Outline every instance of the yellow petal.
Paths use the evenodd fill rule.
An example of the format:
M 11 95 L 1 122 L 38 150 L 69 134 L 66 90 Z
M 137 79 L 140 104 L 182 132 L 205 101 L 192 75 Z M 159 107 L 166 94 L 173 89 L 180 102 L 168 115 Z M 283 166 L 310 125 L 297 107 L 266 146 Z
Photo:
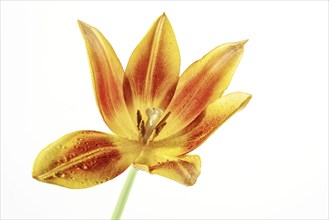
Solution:
M 210 52 L 201 59 L 190 66 L 187 69 L 180 78 L 177 87 L 175 94 L 171 102 L 166 111 L 171 112 L 170 116 L 167 120 L 167 124 L 161 132 L 158 139 L 167 137 L 182 129 L 195 119 L 208 105 L 220 97 L 227 88 L 238 65 L 242 57 L 243 51 L 243 47 L 246 41 L 241 41 L 234 43 L 227 43 L 216 48 Z
M 109 42 L 105 38 L 97 29 L 83 22 L 79 21 L 79 25 L 86 44 L 92 77 L 95 94 L 98 106 L 102 116 L 106 124 L 113 132 L 122 137 L 131 138 L 137 138 L 137 130 L 135 125 L 129 116 L 129 113 L 126 106 L 123 93 L 123 82 L 124 72 L 120 62 L 118 59 L 116 54 Z
M 179 51 L 174 33 L 170 23 L 165 14 L 162 14 L 156 21 L 146 35 L 134 50 L 130 58 L 125 72 L 124 87 L 125 99 L 131 115 L 134 118 L 136 118 L 136 113 L 138 109 L 143 114 L 143 118 L 146 117 L 145 112 L 146 108 L 160 108 L 163 110 L 167 107 L 174 93 L 178 81 L 180 68 L 180 58 Z
M 105 133 L 94 131 L 76 131 L 62 137 L 49 145 L 39 153 L 34 163 L 33 170 L 33 177 L 38 180 L 44 182 L 58 185 L 69 188 L 88 188 L 112 179 L 120 174 L 129 167 L 139 154 L 141 149 L 137 143 Z
M 138 168 L 146 171 L 152 174 L 156 174 L 173 180 L 185 185 L 189 186 L 194 185 L 199 175 L 200 175 L 201 163 L 200 157 L 197 155 L 185 155 L 178 157 L 160 157 L 160 154 L 158 157 L 159 160 L 155 161 L 148 159 L 149 156 L 146 155 L 139 158 L 133 165 Z
M 229 118 L 235 113 L 240 110 L 244 108 L 248 103 L 251 98 L 251 95 L 246 93 L 240 92 L 235 92 L 224 96 L 220 98 L 213 103 L 207 107 L 207 109 L 200 114 L 196 119 L 183 129 L 175 134 L 167 138 L 157 141 L 152 142 L 152 150 L 154 154 L 163 154 L 175 156 L 187 154 L 199 146 L 215 131 Z

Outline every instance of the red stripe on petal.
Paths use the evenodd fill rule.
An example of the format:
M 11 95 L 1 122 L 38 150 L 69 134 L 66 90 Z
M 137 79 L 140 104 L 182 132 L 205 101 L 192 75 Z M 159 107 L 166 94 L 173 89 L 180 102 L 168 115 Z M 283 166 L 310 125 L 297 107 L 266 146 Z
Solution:
M 125 99 L 131 115 L 134 118 L 138 109 L 144 114 L 146 108 L 160 108 L 164 110 L 168 105 L 174 93 L 178 81 L 180 65 L 180 57 L 178 48 L 174 33 L 170 24 L 166 16 L 162 15 L 153 25 L 146 35 L 135 49 L 130 58 L 126 70 L 124 87 L 125 89 Z
M 240 42 L 225 44 L 216 48 L 210 52 L 201 59 L 190 66 L 187 69 L 180 78 L 177 87 L 175 94 L 171 102 L 166 111 L 171 112 L 171 116 L 167 119 L 167 125 L 163 130 L 158 139 L 167 137 L 182 129 L 190 123 L 211 103 L 216 99 L 221 96 L 228 86 L 231 80 L 235 70 L 243 54 L 243 47 L 245 40 Z
M 140 153 L 141 147 L 138 142 L 130 141 L 105 133 L 93 131 L 78 131 L 66 135 L 49 145 L 39 153 L 35 161 L 33 169 L 33 177 L 41 181 L 58 185 L 70 188 L 87 188 L 112 179 L 121 173 L 130 166 Z
M 137 138 L 137 131 L 133 122 L 132 122 L 127 109 L 123 93 L 123 81 L 124 73 L 120 62 L 117 57 L 115 52 L 110 44 L 101 33 L 95 28 L 82 22 L 78 22 L 85 41 L 88 53 L 89 62 L 90 64 L 96 98 L 99 109 L 105 122 L 113 132 L 120 136 L 130 138 Z

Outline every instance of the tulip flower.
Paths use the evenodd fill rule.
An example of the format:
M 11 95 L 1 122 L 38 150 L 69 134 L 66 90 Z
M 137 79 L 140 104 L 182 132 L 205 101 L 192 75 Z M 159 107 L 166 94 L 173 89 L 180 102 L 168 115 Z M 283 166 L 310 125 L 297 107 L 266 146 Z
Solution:
M 96 100 L 99 110 L 104 121 L 112 133 L 89 130 L 75 131 L 60 138 L 43 149 L 36 158 L 33 169 L 33 177 L 37 180 L 65 187 L 78 189 L 90 187 L 109 181 L 119 175 L 132 165 L 131 177 L 135 175 L 137 169 L 162 176 L 188 186 L 195 184 L 200 173 L 201 161 L 199 156 L 189 153 L 201 145 L 214 131 L 236 112 L 246 106 L 252 95 L 242 92 L 235 92 L 223 95 L 230 83 L 233 75 L 242 57 L 246 40 L 220 45 L 192 64 L 180 75 L 180 55 L 174 32 L 167 17 L 164 13 L 156 21 L 132 53 L 125 71 L 111 45 L 99 30 L 81 21 L 78 22 L 86 45 Z

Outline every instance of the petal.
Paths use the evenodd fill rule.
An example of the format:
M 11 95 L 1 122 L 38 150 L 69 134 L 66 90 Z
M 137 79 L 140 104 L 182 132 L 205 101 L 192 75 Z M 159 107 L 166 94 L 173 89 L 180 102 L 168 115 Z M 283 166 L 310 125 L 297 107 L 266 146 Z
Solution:
M 229 118 L 235 113 L 244 108 L 248 103 L 252 96 L 249 94 L 241 92 L 235 92 L 224 96 L 220 98 L 213 103 L 207 107 L 207 109 L 200 114 L 196 119 L 183 129 L 175 134 L 165 139 L 160 140 L 152 142 L 152 151 L 156 154 L 163 154 L 175 156 L 179 155 L 183 155 L 188 153 L 195 149 L 199 146 L 215 131 Z
M 190 66 L 187 69 L 180 78 L 177 87 L 175 94 L 170 104 L 167 109 L 167 112 L 171 112 L 170 116 L 167 120 L 167 127 L 166 125 L 158 138 L 163 137 L 167 137 L 185 127 L 191 122 L 211 103 L 220 97 L 227 88 L 238 65 L 242 57 L 243 51 L 243 47 L 246 41 L 241 41 L 234 43 L 227 43 L 216 48 L 210 52 L 201 59 Z
M 158 18 L 146 35 L 134 50 L 130 58 L 125 72 L 124 87 L 125 99 L 132 118 L 136 118 L 136 113 L 138 109 L 144 115 L 146 108 L 161 108 L 163 111 L 167 107 L 175 91 L 179 76 L 180 68 L 180 56 L 179 51 L 174 33 L 170 23 L 165 14 L 164 14 Z
M 123 90 L 122 91 L 124 72 L 122 66 L 109 42 L 105 38 L 97 29 L 83 22 L 79 21 L 79 25 L 85 41 L 87 49 L 90 66 L 93 80 L 93 84 L 96 98 L 99 109 L 104 120 L 108 127 L 115 133 L 120 136 L 128 138 L 137 138 L 137 130 L 129 115 L 124 99 Z
M 39 153 L 34 163 L 33 170 L 33 177 L 38 180 L 44 182 L 58 185 L 69 188 L 88 188 L 112 179 L 120 174 L 129 167 L 139 154 L 141 149 L 137 143 L 105 133 L 94 131 L 77 131 L 66 135 L 49 145 Z
M 134 166 L 140 169 L 147 171 L 152 174 L 156 174 L 173 180 L 185 185 L 189 186 L 194 185 L 199 175 L 200 175 L 201 163 L 200 157 L 197 155 L 182 155 L 184 156 L 170 158 L 162 157 L 161 160 L 157 161 L 143 160 L 146 158 L 140 157 L 134 164 Z

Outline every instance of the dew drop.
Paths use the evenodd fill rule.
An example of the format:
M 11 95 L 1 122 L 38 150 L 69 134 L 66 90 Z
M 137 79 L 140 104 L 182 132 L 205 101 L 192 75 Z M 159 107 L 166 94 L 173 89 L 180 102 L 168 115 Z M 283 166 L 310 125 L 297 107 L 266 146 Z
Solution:
M 69 158 L 72 158 L 76 156 L 76 154 L 75 153 L 71 153 L 69 156 Z
M 61 171 L 57 172 L 55 174 L 56 177 L 61 177 L 62 178 L 66 176 L 67 175 L 63 172 Z
M 86 166 L 88 165 L 82 164 L 80 166 L 81 169 L 86 170 L 90 167 Z
M 61 145 L 57 145 L 56 148 L 59 149 L 66 149 L 68 148 L 64 145 L 60 144 Z
M 60 156 L 58 160 L 59 163 L 64 163 L 68 161 L 69 160 L 65 157 L 67 156 Z

